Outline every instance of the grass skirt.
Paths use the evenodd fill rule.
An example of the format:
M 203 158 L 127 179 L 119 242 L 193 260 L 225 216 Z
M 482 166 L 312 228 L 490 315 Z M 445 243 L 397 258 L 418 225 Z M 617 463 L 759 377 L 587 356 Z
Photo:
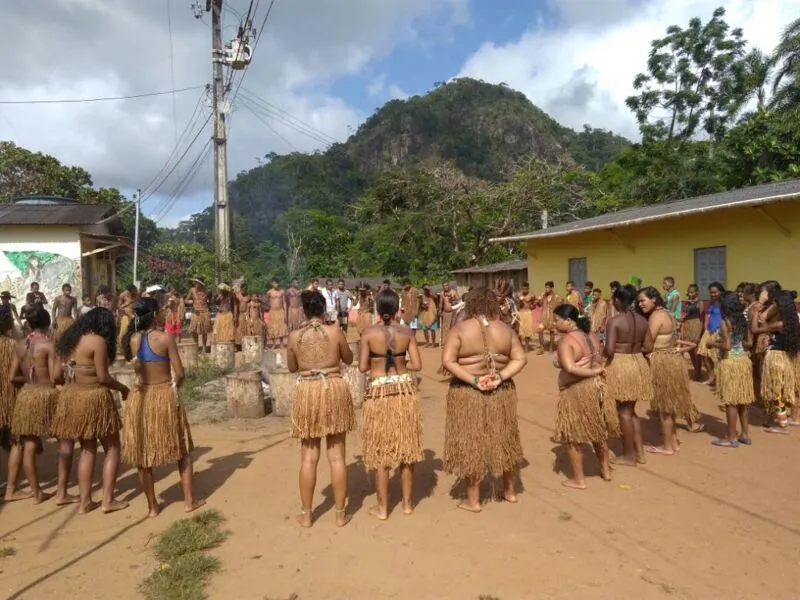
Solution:
M 357 321 L 357 330 L 360 336 L 368 327 L 372 326 L 372 313 L 364 311 L 359 311 Z
M 6 336 L 0 336 L 0 430 L 10 430 L 13 418 L 15 391 L 9 376 L 10 369 L 14 354 L 16 351 L 16 341 Z
M 698 344 L 703 334 L 703 327 L 702 322 L 699 318 L 689 319 L 683 322 L 680 337 L 681 340 L 693 343 Z
M 369 470 L 384 468 L 395 468 L 402 464 L 412 464 L 422 460 L 422 421 L 419 396 L 413 377 L 409 375 L 383 377 L 373 380 L 365 392 L 363 413 L 362 442 L 365 466 Z
M 640 353 L 632 354 L 622 354 L 616 353 L 613 358 L 606 366 L 606 381 L 607 385 L 605 398 L 612 402 L 635 402 L 639 401 L 652 402 L 653 398 L 653 382 L 648 363 L 644 356 Z
M 453 313 L 452 311 L 442 311 L 440 314 L 440 320 L 441 340 L 442 346 L 444 343 L 447 335 L 451 327 L 452 327 Z
M 98 384 L 67 383 L 60 391 L 52 428 L 52 435 L 59 439 L 81 439 L 92 440 L 106 437 L 118 433 L 121 428 L 121 421 L 110 390 Z
M 244 317 L 240 317 L 239 325 L 236 337 L 237 343 L 241 343 L 242 338 L 245 337 L 252 336 L 263 337 L 264 333 L 264 322 L 260 319 L 255 319 Z
M 210 315 L 208 312 L 193 312 L 190 317 L 189 332 L 194 335 L 204 336 L 209 334 L 212 331 Z
M 483 392 L 453 377 L 450 383 L 446 403 L 444 466 L 446 471 L 460 477 L 483 477 L 488 471 L 493 476 L 500 476 L 503 472 L 513 471 L 523 458 L 517 414 L 517 396 L 514 381 L 506 381 L 493 392 Z
M 55 321 L 56 325 L 53 331 L 53 335 L 52 336 L 53 340 L 56 344 L 66 330 L 68 328 L 74 323 L 74 319 L 68 316 L 66 317 L 57 317 Z
M 590 377 L 581 380 L 560 390 L 557 409 L 555 432 L 555 440 L 561 443 L 579 444 L 604 442 L 611 436 L 619 435 L 619 420 L 615 403 L 605 398 L 605 383 L 601 377 Z
M 292 399 L 291 426 L 290 433 L 292 437 L 303 439 L 321 438 L 326 436 L 348 432 L 356 427 L 355 413 L 348 383 L 340 377 L 317 377 L 309 379 L 300 379 L 295 388 Z
M 752 361 L 748 355 L 741 355 L 726 358 L 721 360 L 719 366 L 716 385 L 716 394 L 720 399 L 722 404 L 739 406 L 752 404 L 754 400 L 753 371 Z
M 267 324 L 267 337 L 271 340 L 275 341 L 288 336 L 289 331 L 287 326 L 286 317 L 286 311 L 283 309 L 271 309 L 269 313 L 269 320 Z
M 118 339 L 117 337 L 118 345 L 117 343 L 119 353 L 123 353 L 122 344 L 122 339 L 126 333 L 131 322 L 131 318 L 126 314 L 124 314 L 120 317 L 119 326 Z
M 716 348 L 707 348 L 707 341 L 717 341 L 719 336 L 715 333 L 713 334 L 706 330 L 705 329 L 700 340 L 697 349 L 697 354 L 712 360 L 715 370 L 719 360 L 719 350 Z
M 672 349 L 654 351 L 649 357 L 654 393 L 651 403 L 651 410 L 662 413 L 682 415 L 690 414 L 693 405 L 691 393 L 689 376 L 683 354 L 676 352 Z
M 518 311 L 519 323 L 519 337 L 523 339 L 528 338 L 534 338 L 536 334 L 534 327 L 533 311 L 529 309 L 521 309 Z
M 216 343 L 223 343 L 234 342 L 235 338 L 235 332 L 233 312 L 217 313 L 214 325 L 214 338 Z
M 304 312 L 302 307 L 290 307 L 288 310 L 288 328 L 290 331 L 294 331 L 300 328 L 302 324 L 306 319 L 305 318 Z
M 140 468 L 150 468 L 165 464 L 177 462 L 190 453 L 194 447 L 188 420 L 177 390 L 170 382 L 156 385 L 138 385 L 132 388 L 125 405 L 122 445 L 122 462 Z
M 789 405 L 793 404 L 796 385 L 796 380 L 794 364 L 786 351 L 768 350 L 763 361 L 761 380 L 761 397 L 766 402 L 782 402 Z
M 26 383 L 17 394 L 11 428 L 12 436 L 16 439 L 25 436 L 48 437 L 51 432 L 53 420 L 58 402 L 59 392 L 54 386 L 47 384 Z

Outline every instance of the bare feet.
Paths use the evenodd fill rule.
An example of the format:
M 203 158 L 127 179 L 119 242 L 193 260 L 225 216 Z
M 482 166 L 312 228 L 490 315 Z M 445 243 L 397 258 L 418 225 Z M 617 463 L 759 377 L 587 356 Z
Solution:
M 79 496 L 68 494 L 62 496 L 56 495 L 56 502 L 55 502 L 57 506 L 64 506 L 81 502 Z
M 34 504 L 40 504 L 45 501 L 53 497 L 55 495 L 52 493 L 45 493 L 40 490 L 34 497 Z
M 778 434 L 788 435 L 789 433 L 788 429 L 784 427 L 776 426 L 766 427 L 764 430 L 765 433 L 769 433 Z
M 310 528 L 312 524 L 311 513 L 311 509 L 307 510 L 303 509 L 295 518 L 298 524 L 305 528 Z
M 457 508 L 463 510 L 473 513 L 478 513 L 482 512 L 482 508 L 479 504 L 477 505 L 472 505 L 466 502 L 462 502 L 457 505 Z
M 507 502 L 514 504 L 518 502 L 518 500 L 516 494 L 512 492 L 507 492 L 503 494 L 503 499 Z
M 30 499 L 33 498 L 34 495 L 32 491 L 23 492 L 18 490 L 7 490 L 5 496 L 5 502 L 11 502 Z
M 414 513 L 414 508 L 413 504 L 409 503 L 408 504 L 404 503 L 403 506 L 403 514 L 406 515 L 413 515 Z
M 587 489 L 585 482 L 581 481 L 576 481 L 569 479 L 562 482 L 562 486 L 572 489 L 583 490 Z
M 108 505 L 102 507 L 102 513 L 107 514 L 126 509 L 130 503 L 116 500 L 112 500 Z
M 99 507 L 101 503 L 93 501 L 89 501 L 88 503 L 82 504 L 79 510 L 79 514 L 86 514 L 93 511 Z
M 148 516 L 150 518 L 154 518 L 158 516 L 165 505 L 164 503 L 159 502 L 158 504 L 149 511 Z
M 186 513 L 190 513 L 206 504 L 205 498 L 200 500 L 194 501 L 190 503 L 186 504 L 184 509 Z
M 612 470 L 609 464 L 609 467 L 605 469 L 601 468 L 601 477 L 604 481 L 608 481 L 607 482 L 612 480 L 612 474 L 611 472 Z
M 336 509 L 335 511 L 336 517 L 335 522 L 337 527 L 343 527 L 347 525 L 351 520 L 353 516 L 346 514 L 346 507 L 341 509 Z
M 388 515 L 386 510 L 381 508 L 379 505 L 375 505 L 368 510 L 368 514 L 380 520 L 384 521 L 388 519 Z
M 616 466 L 621 466 L 636 467 L 639 462 L 638 458 L 634 459 L 626 456 L 615 456 L 617 457 L 609 456 L 609 462 Z
M 673 456 L 676 451 L 665 448 L 662 446 L 646 446 L 646 452 L 653 454 L 658 454 L 666 456 Z

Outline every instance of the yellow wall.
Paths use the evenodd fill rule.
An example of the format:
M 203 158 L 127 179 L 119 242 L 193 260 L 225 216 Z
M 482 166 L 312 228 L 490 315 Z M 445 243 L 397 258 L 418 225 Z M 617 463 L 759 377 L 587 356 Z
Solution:
M 664 276 L 673 276 L 681 293 L 694 279 L 694 249 L 726 245 L 727 287 L 733 287 L 742 281 L 758 282 L 773 278 L 789 289 L 800 289 L 800 202 L 788 202 L 765 206 L 764 210 L 776 219 L 780 226 L 754 208 L 723 209 L 704 214 L 676 218 L 615 229 L 618 239 L 609 231 L 599 231 L 580 233 L 559 237 L 530 240 L 527 244 L 530 283 L 533 290 L 542 291 L 545 281 L 553 279 L 557 291 L 563 290 L 568 276 L 568 259 L 573 258 L 587 258 L 587 278 L 607 294 L 609 281 L 617 280 L 626 283 L 631 276 L 639 276 L 644 284 L 659 287 Z M 788 237 L 781 227 L 790 231 Z

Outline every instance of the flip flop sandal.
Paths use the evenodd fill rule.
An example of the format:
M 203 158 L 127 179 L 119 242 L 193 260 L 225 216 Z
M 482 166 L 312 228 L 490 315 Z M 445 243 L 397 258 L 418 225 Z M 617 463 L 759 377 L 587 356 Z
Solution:
M 720 447 L 737 448 L 739 447 L 739 441 L 735 440 L 720 439 L 716 439 L 710 443 L 714 446 Z
M 751 438 L 746 436 L 741 436 L 737 439 L 739 443 L 747 446 L 751 446 L 753 442 Z

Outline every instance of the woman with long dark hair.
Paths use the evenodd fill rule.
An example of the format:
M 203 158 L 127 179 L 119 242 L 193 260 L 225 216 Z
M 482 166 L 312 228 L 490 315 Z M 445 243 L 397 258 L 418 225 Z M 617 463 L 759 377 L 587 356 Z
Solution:
M 0 446 L 7 450 L 11 450 L 10 439 L 11 424 L 13 417 L 15 392 L 9 375 L 11 366 L 15 353 L 17 343 L 14 337 L 14 316 L 10 304 L 0 304 Z
M 768 414 L 767 433 L 788 433 L 787 428 L 789 420 L 788 408 L 795 404 L 798 373 L 797 369 L 800 352 L 800 323 L 795 302 L 797 293 L 782 290 L 777 282 L 767 282 L 761 286 L 760 302 L 766 308 L 759 322 L 752 330 L 754 334 L 769 334 L 769 345 L 764 358 L 761 376 L 761 396 Z
M 664 308 L 664 301 L 659 291 L 651 285 L 640 290 L 638 297 L 638 308 L 641 314 L 647 318 L 648 332 L 643 349 L 648 356 L 653 386 L 653 397 L 650 408 L 659 414 L 661 424 L 662 446 L 647 446 L 647 452 L 664 455 L 673 455 L 679 451 L 679 444 L 675 419 L 676 415 L 683 415 L 692 413 L 692 402 L 689 376 L 684 362 L 683 352 L 694 344 L 679 340 L 677 323 L 672 313 Z
M 465 320 L 451 329 L 443 350 L 443 367 L 452 375 L 447 396 L 445 432 L 444 466 L 446 471 L 467 480 L 467 500 L 457 506 L 465 510 L 476 513 L 481 511 L 480 484 L 487 471 L 494 476 L 502 475 L 504 483 L 503 499 L 512 503 L 517 502 L 516 487 L 518 464 L 523 458 L 517 415 L 517 394 L 513 379 L 527 363 L 527 358 L 518 336 L 508 325 L 501 321 L 498 297 L 494 291 L 484 287 L 477 287 L 466 295 Z
M 749 432 L 748 409 L 754 398 L 753 377 L 753 366 L 745 346 L 748 335 L 748 320 L 744 313 L 741 299 L 737 293 L 727 292 L 720 297 L 723 317 L 719 332 L 719 339 L 710 343 L 721 352 L 721 357 L 718 368 L 716 393 L 725 409 L 728 432 L 727 437 L 711 441 L 716 446 L 736 448 L 741 443 L 747 445 L 752 443 Z M 741 425 L 741 436 L 737 431 L 737 418 Z
M 601 477 L 607 481 L 611 481 L 611 473 L 607 440 L 610 435 L 619 435 L 619 421 L 614 403 L 604 397 L 605 384 L 601 376 L 604 370 L 599 337 L 591 332 L 589 318 L 581 316 L 577 308 L 568 304 L 562 304 L 554 309 L 555 328 L 561 335 L 558 344 L 555 366 L 560 369 L 558 380 L 559 389 L 555 433 L 555 440 L 566 445 L 573 475 L 561 484 L 566 487 L 577 489 L 586 489 L 581 445 L 591 444 L 600 463 Z
M 705 327 L 696 352 L 701 358 L 702 363 L 709 375 L 706 385 L 714 386 L 716 382 L 716 370 L 720 355 L 719 349 L 714 346 L 709 346 L 708 342 L 716 340 L 722 320 L 722 312 L 720 302 L 721 297 L 726 291 L 722 283 L 715 281 L 708 285 L 709 301 L 704 309 L 705 321 Z
M 367 470 L 376 470 L 377 504 L 369 513 L 381 520 L 388 519 L 388 490 L 390 469 L 399 468 L 402 484 L 403 514 L 413 514 L 412 500 L 414 465 L 422 459 L 422 420 L 416 378 L 411 372 L 421 370 L 421 358 L 415 337 L 409 328 L 395 322 L 399 309 L 399 295 L 391 289 L 378 293 L 376 302 L 380 323 L 366 329 L 361 337 L 359 367 L 361 372 L 369 373 L 371 380 L 364 397 L 362 438 L 364 459 Z
M 184 378 L 184 371 L 174 336 L 158 330 L 158 302 L 152 298 L 140 298 L 133 306 L 134 318 L 123 338 L 122 346 L 126 361 L 132 361 L 138 379 L 125 404 L 122 452 L 122 461 L 137 468 L 144 495 L 147 499 L 150 518 L 156 517 L 162 508 L 156 499 L 152 469 L 157 466 L 174 462 L 178 464 L 185 505 L 185 512 L 191 512 L 204 505 L 206 501 L 195 501 L 193 490 L 193 467 L 190 453 L 194 448 L 188 420 L 178 392 Z
M 616 404 L 620 421 L 623 454 L 615 459 L 615 464 L 627 466 L 635 466 L 646 462 L 640 421 L 636 413 L 636 403 L 640 401 L 651 403 L 653 398 L 653 385 L 649 366 L 643 352 L 648 330 L 647 320 L 631 308 L 638 292 L 634 286 L 629 284 L 615 289 L 612 296 L 612 303 L 618 314 L 610 319 L 606 327 L 606 339 L 603 351 L 608 360 L 606 364 L 606 397 Z
M 117 344 L 117 333 L 113 314 L 105 308 L 95 308 L 87 313 L 64 332 L 58 343 L 57 352 L 60 358 L 54 365 L 55 379 L 61 378 L 63 366 L 66 383 L 60 392 L 52 432 L 59 440 L 80 440 L 81 450 L 78 466 L 78 480 L 80 496 L 80 513 L 86 513 L 100 506 L 105 514 L 126 508 L 128 503 L 115 500 L 114 494 L 120 459 L 120 435 L 121 422 L 110 390 L 119 391 L 124 399 L 130 390 L 109 374 L 109 367 L 115 355 Z M 92 501 L 91 490 L 96 458 L 98 438 L 103 447 L 105 455 L 103 467 L 102 503 Z
M 341 376 L 341 363 L 352 364 L 353 356 L 345 335 L 338 323 L 323 323 L 326 315 L 326 300 L 320 291 L 304 290 L 301 296 L 306 321 L 300 329 L 290 333 L 287 351 L 287 365 L 289 370 L 299 374 L 292 400 L 291 436 L 301 440 L 300 492 L 302 508 L 296 519 L 302 527 L 310 527 L 313 499 L 322 438 L 326 439 L 327 455 L 331 473 L 336 525 L 343 528 L 351 519 L 346 513 L 347 479 L 346 460 L 346 433 L 355 428 L 355 415 L 349 385 Z

